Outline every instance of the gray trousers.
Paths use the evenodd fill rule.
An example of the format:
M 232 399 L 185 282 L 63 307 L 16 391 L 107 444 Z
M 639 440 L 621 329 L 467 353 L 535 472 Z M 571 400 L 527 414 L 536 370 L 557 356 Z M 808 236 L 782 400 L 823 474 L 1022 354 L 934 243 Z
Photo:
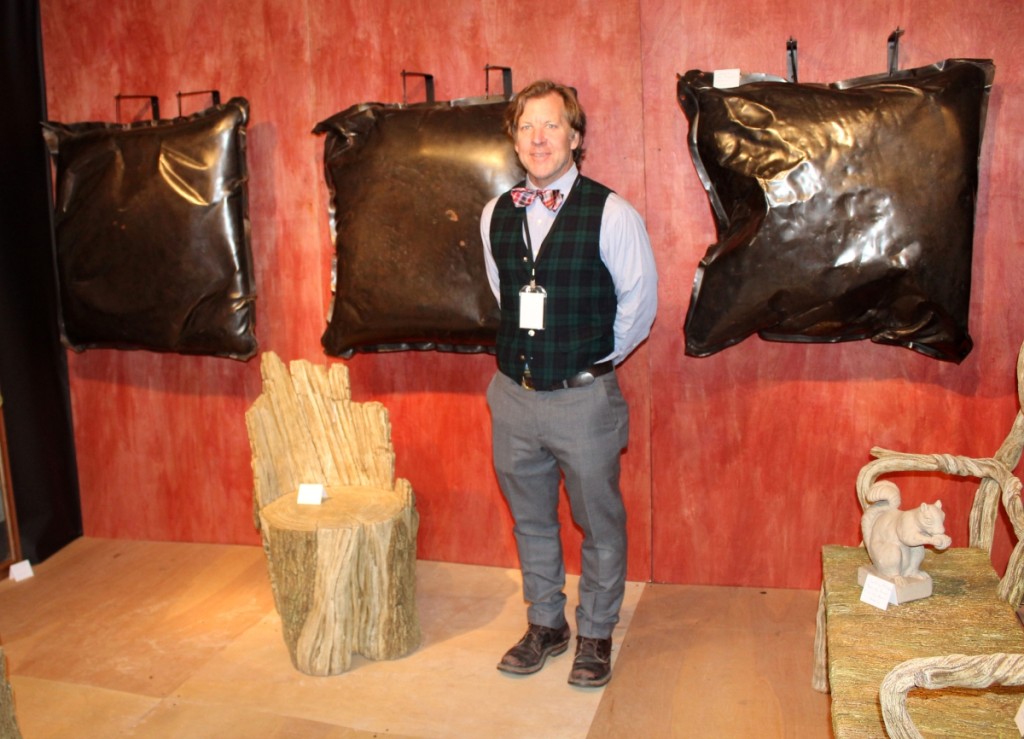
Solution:
M 573 518 L 583 531 L 579 604 L 576 613 L 577 634 L 587 637 L 608 638 L 618 620 L 625 589 L 626 563 L 626 515 L 619 486 L 620 456 L 628 441 L 628 409 L 614 372 L 599 377 L 590 386 L 545 392 L 530 391 L 498 371 L 486 391 L 492 418 L 494 464 L 498 480 L 514 519 L 514 530 L 523 578 L 523 595 L 528 604 L 528 622 L 558 629 L 565 621 L 565 571 L 558 516 L 559 484 L 563 475 Z

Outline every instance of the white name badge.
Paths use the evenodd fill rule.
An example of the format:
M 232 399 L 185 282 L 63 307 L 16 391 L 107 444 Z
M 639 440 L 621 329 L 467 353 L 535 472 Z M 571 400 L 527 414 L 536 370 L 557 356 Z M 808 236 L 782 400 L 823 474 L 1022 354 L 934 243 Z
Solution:
M 542 287 L 528 286 L 522 288 L 519 294 L 519 309 L 520 321 L 519 328 L 526 329 L 540 330 L 544 329 L 544 316 L 546 293 Z

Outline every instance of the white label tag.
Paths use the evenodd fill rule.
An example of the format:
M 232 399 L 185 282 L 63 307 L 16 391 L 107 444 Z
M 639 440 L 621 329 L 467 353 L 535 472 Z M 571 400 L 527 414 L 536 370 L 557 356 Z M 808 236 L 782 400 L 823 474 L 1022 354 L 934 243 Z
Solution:
M 32 578 L 34 574 L 30 563 L 27 559 L 10 565 L 9 574 L 10 579 L 17 582 L 27 579 Z
M 1021 706 L 1018 710 L 1015 717 L 1015 722 L 1018 730 L 1022 737 L 1024 737 L 1024 702 L 1022 702 Z
M 544 310 L 546 295 L 541 288 L 532 289 L 527 287 L 520 290 L 520 329 L 544 330 Z
M 323 484 L 300 484 L 298 494 L 297 502 L 301 505 L 320 505 L 326 496 Z
M 868 574 L 866 578 L 861 595 L 859 600 L 886 611 L 889 604 L 898 605 L 896 594 L 896 589 L 893 583 L 873 575 Z
M 713 73 L 713 87 L 723 89 L 738 87 L 740 83 L 740 68 L 731 69 L 715 70 Z

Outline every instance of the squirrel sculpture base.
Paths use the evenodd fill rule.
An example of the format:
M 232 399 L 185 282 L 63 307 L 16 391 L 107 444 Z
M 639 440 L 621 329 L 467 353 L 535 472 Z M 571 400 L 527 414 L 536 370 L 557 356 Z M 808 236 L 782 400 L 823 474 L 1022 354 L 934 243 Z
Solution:
M 858 584 L 863 587 L 869 574 L 894 584 L 897 605 L 912 601 L 926 598 L 931 596 L 933 591 L 933 585 L 931 576 L 924 572 L 914 576 L 907 576 L 891 577 L 880 574 L 874 566 L 861 566 L 858 570 Z

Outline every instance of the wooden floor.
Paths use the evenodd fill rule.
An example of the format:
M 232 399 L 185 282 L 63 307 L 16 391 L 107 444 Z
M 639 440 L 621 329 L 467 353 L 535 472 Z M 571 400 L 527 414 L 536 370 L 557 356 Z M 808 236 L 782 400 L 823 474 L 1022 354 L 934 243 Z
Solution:
M 828 698 L 809 688 L 817 592 L 629 584 L 621 623 L 615 635 L 615 678 L 605 689 L 587 690 L 566 685 L 572 652 L 551 660 L 543 671 L 530 677 L 510 677 L 494 669 L 501 652 L 517 640 L 525 626 L 518 571 L 419 561 L 416 592 L 425 641 L 413 655 L 388 663 L 355 658 L 351 671 L 336 677 L 312 678 L 293 670 L 281 635 L 260 547 L 118 541 L 82 538 L 37 567 L 31 580 L 0 582 L 0 641 L 6 654 L 18 720 L 24 739 L 110 737 L 735 737 L 829 737 Z

